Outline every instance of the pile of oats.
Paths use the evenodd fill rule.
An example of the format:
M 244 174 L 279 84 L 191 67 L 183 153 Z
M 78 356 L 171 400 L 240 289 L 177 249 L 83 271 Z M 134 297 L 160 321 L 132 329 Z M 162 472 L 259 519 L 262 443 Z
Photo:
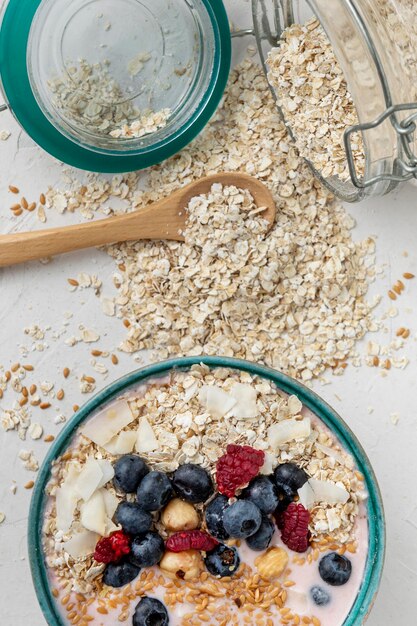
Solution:
M 294 135 L 296 143 L 301 155 L 313 163 L 314 167 L 326 178 L 336 176 L 344 181 L 350 178 L 343 138 L 346 129 L 359 123 L 356 110 L 341 68 L 336 58 L 330 42 L 317 19 L 313 18 L 304 25 L 294 24 L 285 30 L 279 46 L 271 51 L 268 58 L 269 80 L 276 90 L 277 97 L 285 118 Z M 365 169 L 365 158 L 362 137 L 357 134 L 353 142 L 353 155 L 358 175 L 363 176 Z
M 158 112 L 150 111 L 139 111 L 127 98 L 122 89 L 110 72 L 110 62 L 90 64 L 84 58 L 75 63 L 69 63 L 63 75 L 49 80 L 48 85 L 53 97 L 52 102 L 65 118 L 84 130 L 117 138 L 137 138 L 157 131 L 165 126 L 171 113 L 170 109 L 164 109 Z
M 115 305 L 129 330 L 121 349 L 132 354 L 147 348 L 153 360 L 177 355 L 221 354 L 246 358 L 267 363 L 305 381 L 321 375 L 328 367 L 341 374 L 348 358 L 358 365 L 356 342 L 376 326 L 365 298 L 369 283 L 375 277 L 374 244 L 370 239 L 357 243 L 352 240 L 353 220 L 314 177 L 294 146 L 278 113 L 260 66 L 248 59 L 232 72 L 222 105 L 203 133 L 179 154 L 147 172 L 115 177 L 111 180 L 90 175 L 83 186 L 69 179 L 67 190 L 50 189 L 46 195 L 48 207 L 80 212 L 87 219 L 100 212 L 108 215 L 137 208 L 153 202 L 202 176 L 222 171 L 242 171 L 258 177 L 269 187 L 276 201 L 277 217 L 275 227 L 266 235 L 261 214 L 257 216 L 249 195 L 239 192 L 227 196 L 215 190 L 215 195 L 192 202 L 186 243 L 166 242 L 138 242 L 111 246 L 108 251 L 118 263 L 113 282 L 120 291 Z

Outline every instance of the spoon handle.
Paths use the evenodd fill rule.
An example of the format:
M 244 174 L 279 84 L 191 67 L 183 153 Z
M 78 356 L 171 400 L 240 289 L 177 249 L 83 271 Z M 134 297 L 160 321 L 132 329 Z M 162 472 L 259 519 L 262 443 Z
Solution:
M 161 239 L 182 240 L 179 230 L 181 221 L 177 204 L 173 202 L 170 206 L 165 206 L 166 200 L 150 205 L 143 209 L 119 216 L 71 226 L 46 229 L 38 231 L 9 234 L 0 236 L 0 267 L 2 267 L 56 255 L 76 250 L 118 242 L 145 239 Z

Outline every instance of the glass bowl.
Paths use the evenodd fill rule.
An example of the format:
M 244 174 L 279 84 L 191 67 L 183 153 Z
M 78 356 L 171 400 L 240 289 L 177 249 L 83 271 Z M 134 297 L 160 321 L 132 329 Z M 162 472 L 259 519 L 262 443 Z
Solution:
M 90 171 L 121 172 L 145 168 L 161 161 L 178 152 L 202 130 L 216 109 L 224 91 L 230 67 L 231 43 L 227 16 L 222 3 L 216 0 L 98 0 L 9 0 L 4 9 L 0 32 L 0 75 L 5 98 L 19 123 L 39 145 L 64 162 Z
M 31 572 L 39 603 L 49 626 L 64 626 L 56 606 L 48 581 L 46 566 L 44 560 L 41 536 L 44 512 L 47 500 L 45 488 L 51 476 L 51 466 L 54 460 L 64 452 L 79 426 L 98 409 L 128 390 L 148 380 L 166 376 L 173 369 L 187 370 L 193 365 L 202 363 L 212 368 L 225 367 L 242 371 L 270 380 L 286 393 L 296 395 L 306 407 L 319 417 L 335 435 L 343 446 L 353 457 L 359 470 L 363 474 L 369 497 L 367 503 L 368 510 L 369 544 L 368 556 L 362 584 L 354 604 L 343 626 L 358 626 L 365 621 L 371 610 L 379 588 L 385 555 L 385 524 L 383 506 L 377 480 L 366 454 L 353 433 L 339 415 L 315 393 L 297 381 L 278 371 L 243 360 L 224 357 L 187 357 L 175 359 L 144 367 L 125 376 L 108 386 L 85 404 L 73 417 L 53 443 L 41 468 L 34 488 L 29 515 L 28 530 L 28 544 Z

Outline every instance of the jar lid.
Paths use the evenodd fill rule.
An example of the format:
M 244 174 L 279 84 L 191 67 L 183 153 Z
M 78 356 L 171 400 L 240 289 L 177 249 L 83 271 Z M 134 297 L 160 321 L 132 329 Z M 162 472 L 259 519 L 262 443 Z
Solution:
M 82 169 L 104 172 L 122 172 L 142 169 L 160 162 L 178 152 L 203 129 L 217 108 L 227 82 L 231 60 L 231 41 L 227 15 L 221 0 L 128 0 L 39 0 L 10 0 L 4 9 L 0 32 L 0 76 L 5 98 L 18 122 L 36 143 L 61 161 Z

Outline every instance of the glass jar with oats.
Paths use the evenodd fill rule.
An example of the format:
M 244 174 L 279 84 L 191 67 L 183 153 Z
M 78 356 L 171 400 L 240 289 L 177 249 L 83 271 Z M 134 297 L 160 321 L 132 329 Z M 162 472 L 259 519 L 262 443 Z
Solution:
M 255 33 L 264 67 L 275 99 L 302 156 L 306 158 L 318 177 L 341 198 L 347 201 L 357 201 L 369 196 L 385 195 L 401 182 L 417 177 L 417 139 L 416 132 L 417 106 L 417 2 L 411 0 L 252 0 Z

